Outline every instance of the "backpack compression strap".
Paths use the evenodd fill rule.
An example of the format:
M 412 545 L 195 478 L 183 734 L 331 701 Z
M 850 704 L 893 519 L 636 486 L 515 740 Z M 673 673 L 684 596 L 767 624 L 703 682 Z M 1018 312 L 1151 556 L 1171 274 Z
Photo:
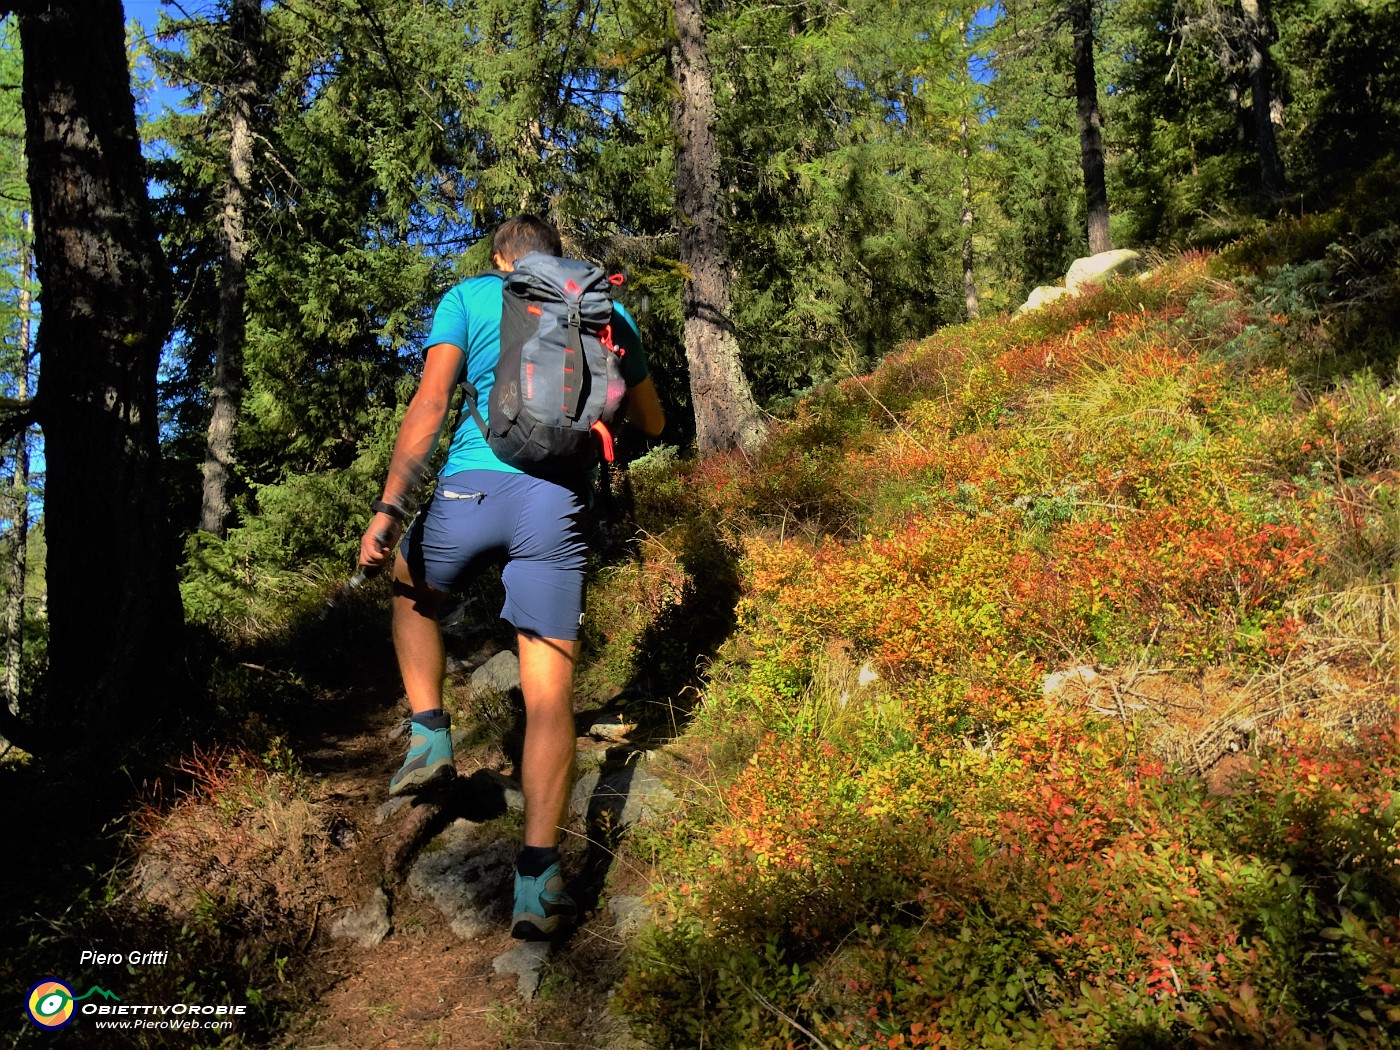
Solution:
M 573 301 L 568 303 L 568 328 L 563 380 L 566 402 L 564 408 L 570 420 L 578 420 L 583 385 L 578 379 L 580 368 L 586 369 L 581 333 L 582 329 L 579 298 L 583 292 L 577 290 Z M 578 288 L 571 279 L 565 291 Z

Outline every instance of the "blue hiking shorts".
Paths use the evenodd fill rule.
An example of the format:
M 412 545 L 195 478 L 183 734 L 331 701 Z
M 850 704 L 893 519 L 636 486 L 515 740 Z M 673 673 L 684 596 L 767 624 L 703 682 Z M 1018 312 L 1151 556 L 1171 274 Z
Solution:
M 577 640 L 582 622 L 586 549 L 583 528 L 584 505 L 580 496 L 570 488 L 528 475 L 489 470 L 467 470 L 440 479 L 433 497 L 403 538 L 400 550 L 414 579 L 444 593 L 453 590 L 466 575 L 491 563 L 502 563 L 506 597 L 501 616 L 519 630 L 550 639 Z

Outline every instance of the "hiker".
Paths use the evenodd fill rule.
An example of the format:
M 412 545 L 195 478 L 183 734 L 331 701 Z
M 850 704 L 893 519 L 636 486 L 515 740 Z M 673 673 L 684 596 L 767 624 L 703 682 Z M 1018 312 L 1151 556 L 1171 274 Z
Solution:
M 444 649 L 438 618 L 447 595 L 461 578 L 490 562 L 502 563 L 506 597 L 501 616 L 516 628 L 526 723 L 520 778 L 525 801 L 524 840 L 516 864 L 512 936 L 523 939 L 547 939 L 575 912 L 560 870 L 557 848 L 571 788 L 576 745 L 571 688 L 583 614 L 585 550 L 583 519 L 590 473 L 586 468 L 556 481 L 526 473 L 500 460 L 485 437 L 490 394 L 502 348 L 503 281 L 531 251 L 561 258 L 562 244 L 554 225 L 531 214 L 507 220 L 492 236 L 492 258 L 497 270 L 465 281 L 447 292 L 434 314 L 421 381 L 401 424 L 384 490 L 362 540 L 360 562 L 370 572 L 385 566 L 402 534 L 399 556 L 393 563 L 392 631 L 397 656 L 411 710 L 408 757 L 390 781 L 390 795 L 408 794 L 455 775 L 448 713 L 443 710 Z M 621 350 L 619 363 L 626 386 L 624 417 L 649 437 L 660 434 L 665 422 L 633 319 L 615 303 L 604 342 Z M 477 395 L 456 426 L 434 496 L 415 520 L 408 503 L 435 446 L 457 383 Z

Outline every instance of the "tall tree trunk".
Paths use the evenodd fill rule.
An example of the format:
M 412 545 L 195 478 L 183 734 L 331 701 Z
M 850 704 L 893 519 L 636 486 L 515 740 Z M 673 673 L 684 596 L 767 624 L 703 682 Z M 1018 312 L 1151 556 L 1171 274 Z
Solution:
M 17 717 L 20 713 L 20 677 L 23 649 L 23 616 L 27 570 L 29 459 L 29 436 L 26 427 L 15 438 L 15 459 L 11 485 L 14 549 L 10 565 L 9 585 L 4 614 L 6 634 L 4 686 L 8 712 Z M 30 289 L 31 271 L 32 216 L 26 212 L 21 250 L 18 315 L 18 353 L 17 398 L 22 404 L 29 396 L 30 339 L 32 302 Z
M 966 310 L 969 321 L 981 317 L 975 278 L 973 242 L 973 232 L 974 215 L 971 204 L 971 183 L 969 174 L 965 163 L 962 178 L 962 210 L 961 223 L 964 233 L 961 251 L 961 259 Z M 964 157 L 966 157 L 966 147 L 964 146 Z
M 230 40 L 237 56 L 237 66 L 224 98 L 230 129 L 228 174 L 220 217 L 221 259 L 217 345 L 211 397 L 212 411 L 207 437 L 200 529 L 223 538 L 229 513 L 236 430 L 244 383 L 243 357 L 246 334 L 245 313 L 247 253 L 246 221 L 252 176 L 253 152 L 252 122 L 257 87 L 256 58 L 262 15 L 259 0 L 236 0 L 230 14 Z
M 680 233 L 680 260 L 688 276 L 683 291 L 684 334 L 692 402 L 696 418 L 698 448 L 702 456 L 735 447 L 752 448 L 762 439 L 767 429 L 742 369 L 732 322 L 726 232 L 722 218 L 718 152 L 714 135 L 715 109 L 711 74 L 704 33 L 700 0 L 672 0 L 678 38 L 671 59 L 678 94 L 672 116 L 677 145 L 676 178 Z
M 1268 51 L 1276 33 L 1268 0 L 1241 0 L 1247 67 L 1251 90 L 1251 122 L 1260 164 L 1261 187 L 1266 194 L 1275 195 L 1283 193 L 1286 188 L 1285 171 L 1273 127 L 1274 86 L 1272 61 Z
M 1110 250 L 1109 213 L 1102 134 L 1102 121 L 1099 107 L 1095 66 L 1092 0 L 1071 0 L 1068 10 L 1073 40 L 1074 83 L 1082 168 L 1085 187 L 1089 251 L 1091 255 Z
M 121 0 L 0 0 L 20 17 L 29 188 L 34 214 L 36 264 L 44 299 L 36 341 L 40 378 L 33 413 L 44 433 L 46 464 L 45 518 L 48 547 L 49 637 L 48 706 L 61 709 L 64 738 L 75 729 L 89 746 L 142 727 L 154 710 L 172 704 L 166 671 L 179 660 L 180 607 L 159 482 L 156 380 L 159 356 L 170 325 L 170 281 L 151 218 L 131 95 Z M 49 750 L 60 742 L 56 729 L 12 724 L 0 729 L 27 750 Z
M 959 32 L 963 55 L 959 73 L 961 89 L 959 128 L 959 141 L 961 165 L 961 186 L 962 204 L 961 223 L 963 230 L 961 258 L 966 309 L 969 320 L 977 319 L 980 314 L 974 271 L 972 190 L 971 183 L 968 111 L 971 102 L 968 89 L 972 79 L 971 74 L 966 22 L 959 21 Z

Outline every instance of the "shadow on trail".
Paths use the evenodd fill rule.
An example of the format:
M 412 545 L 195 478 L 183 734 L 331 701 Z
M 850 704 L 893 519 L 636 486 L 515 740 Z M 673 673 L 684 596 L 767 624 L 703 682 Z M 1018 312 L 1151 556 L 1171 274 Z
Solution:
M 583 867 L 571 888 L 584 911 L 596 910 L 625 834 L 636 824 L 648 821 L 670 798 L 670 794 L 649 769 L 644 756 L 669 744 L 683 733 L 704 693 L 707 665 L 736 626 L 735 610 L 741 591 L 736 557 L 713 536 L 694 530 L 681 536 L 679 559 L 688 581 L 679 603 L 669 606 L 649 623 L 633 643 L 632 671 L 620 692 L 593 717 L 610 716 L 633 726 L 625 743 L 607 749 L 598 770 L 585 776 L 596 778 L 588 798 L 585 819 L 588 847 Z

